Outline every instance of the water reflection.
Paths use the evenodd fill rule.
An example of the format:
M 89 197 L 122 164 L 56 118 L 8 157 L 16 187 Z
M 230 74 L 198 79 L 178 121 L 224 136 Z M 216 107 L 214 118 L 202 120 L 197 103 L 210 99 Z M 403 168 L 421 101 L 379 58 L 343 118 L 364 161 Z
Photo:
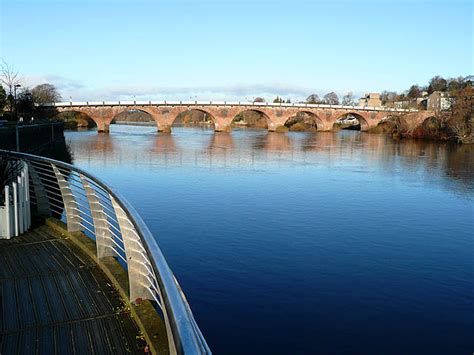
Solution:
M 293 150 L 292 143 L 292 139 L 287 135 L 273 132 L 269 132 L 265 135 L 260 135 L 256 136 L 255 140 L 252 146 L 254 149 L 259 150 L 271 152 L 287 152 Z
M 402 341 L 390 344 L 388 353 L 426 352 L 453 353 L 449 344 L 459 344 L 463 350 L 471 348 L 467 341 L 473 319 L 466 307 L 472 287 L 472 198 L 474 194 L 473 164 L 474 148 L 420 141 L 395 141 L 382 135 L 345 131 L 334 133 L 268 133 L 264 130 L 235 130 L 230 134 L 215 134 L 212 130 L 175 128 L 171 135 L 156 134 L 154 127 L 115 126 L 111 135 L 99 135 L 95 132 L 68 132 L 75 163 L 111 183 L 137 208 L 156 237 L 187 296 L 200 326 L 216 353 L 241 354 L 253 349 L 255 353 L 369 353 L 376 349 L 386 349 L 389 336 L 395 332 Z M 284 338 L 274 331 L 283 314 L 287 325 Z M 419 333 L 428 335 L 420 342 Z
M 253 169 L 258 161 L 259 168 L 266 167 L 279 166 L 279 161 L 289 161 L 295 164 L 327 164 L 335 168 L 343 166 L 355 169 L 373 169 L 388 174 L 397 174 L 402 171 L 411 171 L 429 184 L 440 180 L 432 178 L 442 176 L 445 187 L 458 189 L 470 193 L 474 192 L 474 147 L 466 145 L 462 146 L 417 140 L 395 141 L 383 135 L 349 131 L 306 133 L 293 132 L 286 134 L 268 132 L 261 130 L 236 130 L 232 134 L 218 133 L 201 129 L 176 128 L 173 134 L 158 134 L 146 127 L 124 126 L 109 135 L 99 135 L 93 131 L 87 132 L 68 132 L 69 139 L 79 160 L 96 161 L 98 156 L 102 157 L 101 162 L 104 166 L 126 163 L 138 166 L 151 163 L 164 168 L 176 166 L 204 166 L 213 168 L 234 167 Z

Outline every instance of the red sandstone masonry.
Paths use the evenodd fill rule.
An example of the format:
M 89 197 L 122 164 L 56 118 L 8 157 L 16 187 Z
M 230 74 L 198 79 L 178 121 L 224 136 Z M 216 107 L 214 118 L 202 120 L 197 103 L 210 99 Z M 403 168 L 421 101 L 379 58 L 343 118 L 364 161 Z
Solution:
M 132 110 L 138 110 L 148 113 L 155 121 L 160 132 L 170 132 L 173 122 L 180 113 L 190 110 L 199 110 L 209 115 L 215 126 L 215 131 L 227 132 L 231 131 L 231 123 L 235 116 L 245 111 L 249 110 L 262 113 L 267 119 L 269 131 L 275 131 L 279 126 L 283 126 L 288 119 L 301 112 L 311 115 L 316 122 L 319 131 L 330 131 L 336 121 L 344 115 L 351 114 L 358 118 L 361 123 L 361 130 L 367 130 L 377 126 L 383 118 L 390 116 L 392 113 L 388 111 L 361 110 L 303 107 L 291 107 L 228 105 L 179 105 L 161 106 L 139 105 L 118 105 L 114 106 L 97 106 L 55 107 L 55 113 L 75 111 L 88 115 L 97 125 L 99 132 L 108 132 L 111 121 L 120 113 Z M 429 117 L 435 116 L 433 111 L 420 111 L 418 112 L 404 113 L 403 116 L 413 129 Z

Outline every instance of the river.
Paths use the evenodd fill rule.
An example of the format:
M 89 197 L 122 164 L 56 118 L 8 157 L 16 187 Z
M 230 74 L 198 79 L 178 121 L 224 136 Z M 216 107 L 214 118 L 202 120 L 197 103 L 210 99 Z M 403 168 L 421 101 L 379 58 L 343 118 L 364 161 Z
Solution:
M 110 136 L 93 131 L 68 131 L 65 136 L 72 150 L 75 165 L 84 168 L 118 189 L 137 209 L 155 236 L 190 303 L 197 322 L 215 354 L 409 354 L 471 354 L 474 349 L 474 147 L 411 140 L 395 141 L 382 135 L 348 131 L 333 133 L 268 133 L 264 130 L 234 130 L 230 135 L 199 128 L 174 128 L 172 135 L 157 134 L 154 127 L 112 125 Z

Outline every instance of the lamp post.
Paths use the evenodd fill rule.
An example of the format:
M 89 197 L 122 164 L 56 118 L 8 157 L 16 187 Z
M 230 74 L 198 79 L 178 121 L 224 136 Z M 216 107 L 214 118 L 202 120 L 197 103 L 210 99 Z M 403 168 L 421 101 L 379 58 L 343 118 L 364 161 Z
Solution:
M 15 84 L 14 87 L 14 104 L 15 118 L 17 119 L 17 89 L 21 87 L 21 85 L 19 84 Z

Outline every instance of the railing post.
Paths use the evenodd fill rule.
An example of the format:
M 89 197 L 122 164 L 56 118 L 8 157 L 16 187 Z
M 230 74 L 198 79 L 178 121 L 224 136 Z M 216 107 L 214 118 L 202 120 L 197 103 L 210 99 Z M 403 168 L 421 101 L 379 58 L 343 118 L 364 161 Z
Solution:
M 20 174 L 17 178 L 18 184 L 18 195 L 19 201 L 18 199 L 19 213 L 19 233 L 22 234 L 25 230 L 25 209 L 24 198 L 25 200 L 24 191 L 24 175 L 25 174 L 21 173 Z
M 38 214 L 45 216 L 51 216 L 51 208 L 47 194 L 43 184 L 36 170 L 33 165 L 29 162 L 29 174 L 31 178 L 34 192 L 36 200 L 37 210 Z
M 6 215 L 5 213 L 6 218 L 5 225 L 6 223 L 7 239 L 11 238 L 13 233 L 12 232 L 11 219 L 10 212 L 11 214 L 10 205 L 10 195 L 9 190 L 10 186 L 6 185 L 4 190 L 5 196 L 5 201 Z
M 27 223 L 27 227 L 28 229 L 31 225 L 31 207 L 30 200 L 29 181 L 29 169 L 28 165 L 25 161 L 24 163 L 25 179 L 25 185 L 26 203 L 26 207 Z
M 68 232 L 74 232 L 81 231 L 81 227 L 78 207 L 74 196 L 68 182 L 62 173 L 58 169 L 54 164 L 51 164 L 55 174 L 60 190 L 64 205 L 66 210 L 67 228 Z
M 18 200 L 17 183 L 15 182 L 12 183 L 13 191 L 13 200 L 14 220 L 14 236 L 18 236 L 19 234 L 19 230 L 18 207 Z
M 16 151 L 19 152 L 20 152 L 20 142 L 19 131 L 18 122 L 15 126 L 16 130 Z
M 151 289 L 151 285 L 150 278 L 155 281 L 156 277 L 152 273 L 152 268 L 146 256 L 146 251 L 139 236 L 136 231 L 135 228 L 124 211 L 112 196 L 110 196 L 112 204 L 115 210 L 121 233 L 125 249 L 129 281 L 129 298 L 132 303 L 139 299 L 157 300 Z
M 97 194 L 85 177 L 81 174 L 80 176 L 82 184 L 84 188 L 89 205 L 93 221 L 95 231 L 97 252 L 97 256 L 99 263 L 101 258 L 109 256 L 116 256 L 117 254 L 114 248 L 113 238 L 104 208 Z

